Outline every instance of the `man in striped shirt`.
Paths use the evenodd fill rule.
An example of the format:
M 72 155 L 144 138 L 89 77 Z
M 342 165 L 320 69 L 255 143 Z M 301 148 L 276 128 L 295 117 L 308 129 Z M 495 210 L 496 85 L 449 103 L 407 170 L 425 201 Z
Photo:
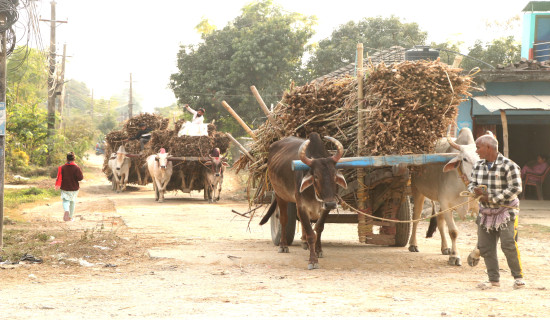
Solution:
M 500 278 L 497 254 L 497 243 L 499 239 L 514 280 L 514 288 L 518 289 L 525 286 L 519 250 L 517 243 L 517 232 L 519 208 L 518 196 L 522 191 L 521 171 L 518 165 L 498 152 L 498 142 L 492 134 L 486 134 L 476 140 L 476 151 L 481 159 L 474 166 L 468 190 L 476 194 L 480 202 L 480 210 L 476 222 L 478 226 L 478 242 L 477 246 L 480 254 L 484 259 L 490 281 L 479 285 L 483 289 L 500 286 Z

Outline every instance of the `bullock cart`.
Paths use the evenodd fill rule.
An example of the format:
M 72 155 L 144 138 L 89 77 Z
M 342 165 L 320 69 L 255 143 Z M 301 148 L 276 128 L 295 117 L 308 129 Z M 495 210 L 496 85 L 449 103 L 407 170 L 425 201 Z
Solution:
M 454 158 L 457 154 L 449 153 L 440 153 L 436 154 L 423 154 L 355 157 L 341 158 L 335 167 L 342 170 L 364 168 L 370 171 L 365 177 L 365 192 L 360 192 L 357 179 L 348 183 L 348 188 L 339 192 L 344 208 L 349 207 L 356 208 L 359 201 L 364 201 L 367 207 L 359 213 L 330 214 L 325 223 L 357 223 L 360 242 L 371 244 L 405 247 L 409 239 L 411 223 L 396 223 L 390 221 L 410 221 L 412 214 L 412 208 L 409 200 L 410 194 L 410 167 L 418 167 L 438 163 L 445 163 Z M 295 204 L 291 204 L 288 211 L 290 223 L 288 223 L 286 231 L 287 243 L 292 243 L 295 233 L 297 216 Z M 273 243 L 278 246 L 280 239 L 280 230 L 281 226 L 277 213 L 271 219 L 271 234 Z M 291 167 L 295 171 L 310 169 L 300 160 L 294 160 Z M 374 230 L 376 226 L 380 230 Z
M 461 69 L 453 68 L 439 61 L 406 61 L 389 66 L 382 63 L 368 67 L 368 77 L 359 74 L 365 69 L 359 64 L 357 77 L 342 76 L 325 78 L 297 87 L 291 85 L 290 90 L 284 93 L 283 98 L 270 114 L 272 121 L 267 121 L 255 131 L 255 137 L 250 149 L 251 157 L 241 157 L 235 165 L 237 170 L 247 168 L 249 175 L 249 189 L 257 189 L 252 201 L 263 203 L 267 192 L 274 189 L 268 178 L 268 173 L 273 171 L 269 166 L 270 146 L 285 137 L 293 136 L 305 139 L 312 133 L 337 139 L 345 148 L 337 164 L 347 183 L 347 188 L 339 191 L 343 209 L 353 209 L 354 214 L 342 214 L 334 211 L 327 215 L 327 223 L 358 223 L 359 241 L 365 243 L 396 246 L 406 246 L 410 232 L 410 224 L 393 222 L 410 220 L 411 216 L 411 175 L 437 163 L 446 162 L 457 155 L 438 154 L 435 150 L 437 142 L 444 137 L 448 127 L 456 122 L 459 104 L 469 96 L 471 78 L 461 73 Z M 289 245 L 294 238 L 295 224 L 287 223 L 284 242 Z M 281 240 L 278 236 L 279 223 L 271 214 L 272 228 L 272 240 L 276 244 Z M 296 216 L 296 209 L 290 204 L 289 214 Z M 295 170 L 305 170 L 297 162 Z
M 108 146 L 108 152 L 106 152 L 103 171 L 108 179 L 112 181 L 112 169 L 107 165 L 112 153 L 121 146 L 125 146 L 125 157 L 129 158 L 131 163 L 128 184 L 146 185 L 152 181 L 146 162 L 146 158 L 159 153 L 162 148 L 169 154 L 168 160 L 172 162 L 173 170 L 165 191 L 180 191 L 188 194 L 193 191 L 204 192 L 205 199 L 211 199 L 212 189 L 206 186 L 212 185 L 206 182 L 213 167 L 209 164 L 212 160 L 210 153 L 216 147 L 222 155 L 228 152 L 230 140 L 226 133 L 217 131 L 213 123 L 207 125 L 207 135 L 194 136 L 186 135 L 177 135 L 184 123 L 183 119 L 176 122 L 171 127 L 169 119 L 153 114 L 141 114 L 128 120 L 124 125 L 122 130 L 115 130 L 106 135 L 106 139 Z M 148 128 L 152 128 L 150 141 L 146 144 L 144 150 L 140 150 L 140 143 L 136 140 L 127 141 L 137 133 L 137 125 L 144 122 Z M 220 156 L 221 160 L 225 159 Z

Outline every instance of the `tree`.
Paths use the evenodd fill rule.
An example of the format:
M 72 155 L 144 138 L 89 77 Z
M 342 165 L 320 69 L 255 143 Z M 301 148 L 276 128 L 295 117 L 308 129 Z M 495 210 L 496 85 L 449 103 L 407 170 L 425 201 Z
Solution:
M 424 44 L 427 38 L 427 33 L 420 30 L 417 23 L 402 23 L 399 17 L 392 16 L 388 18 L 377 17 L 365 18 L 357 22 L 351 21 L 341 26 L 332 33 L 331 37 L 321 40 L 307 63 L 308 70 L 310 74 L 310 80 L 331 72 L 347 65 L 355 61 L 357 43 L 363 43 L 366 54 L 372 54 L 378 50 L 385 49 L 395 46 L 401 46 L 407 48 Z
M 7 89 L 13 93 L 14 103 L 43 103 L 47 94 L 47 81 L 48 75 L 46 70 L 47 66 L 47 58 L 44 52 L 24 46 L 25 47 L 18 47 L 9 58 L 7 65 L 8 74 L 7 75 L 8 82 Z
M 170 85 L 180 105 L 189 104 L 194 108 L 202 107 L 206 109 L 205 117 L 208 121 L 227 117 L 227 113 L 221 106 L 221 101 L 225 100 L 249 123 L 262 114 L 249 88 L 255 84 L 267 104 L 278 102 L 285 88 L 289 86 L 290 80 L 299 76 L 301 61 L 307 43 L 313 34 L 312 27 L 316 20 L 296 13 L 288 13 L 280 7 L 273 4 L 271 0 L 264 0 L 249 4 L 242 9 L 242 13 L 223 29 L 211 31 L 202 34 L 202 42 L 195 46 L 182 46 L 177 56 L 178 72 L 171 75 Z M 222 120 L 228 127 L 233 120 Z
M 473 46 L 469 48 L 468 56 L 469 56 L 482 61 L 486 63 L 484 63 L 471 59 L 465 59 L 463 63 L 463 68 L 466 70 L 470 70 L 476 67 L 483 69 L 488 69 L 492 68 L 486 64 L 489 64 L 496 68 L 499 64 L 504 65 L 519 61 L 521 58 L 521 44 L 512 36 L 505 37 L 496 39 L 489 43 L 484 44 L 481 40 L 477 40 Z

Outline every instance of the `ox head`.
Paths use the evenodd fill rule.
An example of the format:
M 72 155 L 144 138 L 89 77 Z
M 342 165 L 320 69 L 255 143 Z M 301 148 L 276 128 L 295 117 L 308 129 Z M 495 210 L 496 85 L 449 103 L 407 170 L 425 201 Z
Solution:
M 218 177 L 222 175 L 224 167 L 228 166 L 227 160 L 225 156 L 220 157 L 220 153 L 218 148 L 214 148 L 212 152 L 209 155 L 210 160 L 206 161 L 204 165 L 211 170 L 215 177 Z
M 164 148 L 161 148 L 159 152 L 155 157 L 155 161 L 157 161 L 161 170 L 165 170 L 167 166 L 168 161 L 168 157 L 170 157 L 171 156 L 167 153 L 166 152 Z
M 117 151 L 116 154 L 116 170 L 120 170 L 124 162 L 126 155 L 127 154 L 125 150 L 124 145 L 121 145 Z
M 334 144 L 337 148 L 336 154 L 332 156 L 328 156 L 320 137 L 317 133 L 312 133 L 308 140 L 304 141 L 300 147 L 299 152 L 299 157 L 302 162 L 310 167 L 310 170 L 306 173 L 301 182 L 300 189 L 300 194 L 309 187 L 313 186 L 316 199 L 321 202 L 323 209 L 335 209 L 337 202 L 337 185 L 347 189 L 347 184 L 344 177 L 336 168 L 336 164 L 343 154 L 344 149 L 341 143 L 337 140 L 329 136 L 325 136 L 326 139 Z
M 462 177 L 464 183 L 468 183 L 475 163 L 480 160 L 479 156 L 476 152 L 476 147 L 472 132 L 469 128 L 462 128 L 456 140 L 454 141 L 450 138 L 448 130 L 447 136 L 447 140 L 450 146 L 458 151 L 458 155 L 447 163 L 443 168 L 443 172 L 447 172 L 456 169 L 460 169 L 462 172 Z

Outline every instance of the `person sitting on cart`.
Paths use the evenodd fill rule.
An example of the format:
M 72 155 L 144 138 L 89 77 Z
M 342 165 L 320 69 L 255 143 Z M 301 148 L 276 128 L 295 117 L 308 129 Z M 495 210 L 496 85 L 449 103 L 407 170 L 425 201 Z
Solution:
M 196 111 L 191 108 L 186 103 L 185 107 L 189 112 L 193 114 L 193 118 L 191 122 L 187 121 L 188 122 L 183 123 L 178 133 L 178 137 L 185 136 L 204 136 L 208 135 L 208 128 L 207 124 L 204 124 L 204 118 L 203 116 L 205 111 L 202 107 Z
M 193 118 L 191 122 L 191 123 L 196 124 L 202 124 L 204 123 L 204 119 L 203 114 L 204 116 L 205 110 L 202 108 L 200 108 L 196 111 L 191 108 L 190 108 L 188 104 L 186 104 L 185 107 L 189 112 L 193 114 Z
M 142 151 L 144 150 L 144 146 L 151 138 L 151 133 L 152 129 L 147 127 L 148 126 L 144 123 L 140 123 L 138 127 L 139 127 L 139 130 L 135 136 L 131 138 L 124 140 L 126 141 L 135 140 L 139 140 L 140 142 L 140 150 Z

